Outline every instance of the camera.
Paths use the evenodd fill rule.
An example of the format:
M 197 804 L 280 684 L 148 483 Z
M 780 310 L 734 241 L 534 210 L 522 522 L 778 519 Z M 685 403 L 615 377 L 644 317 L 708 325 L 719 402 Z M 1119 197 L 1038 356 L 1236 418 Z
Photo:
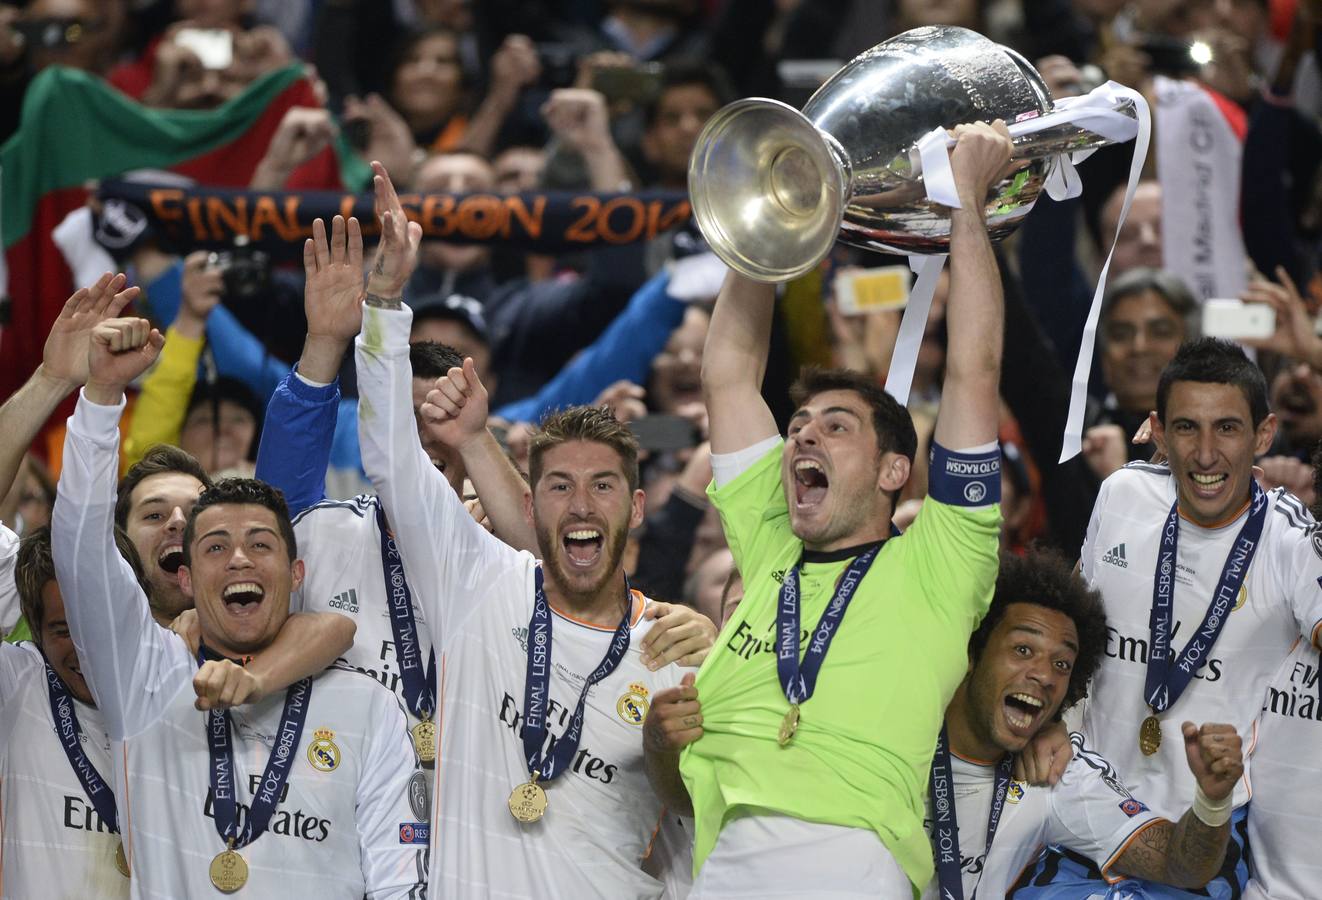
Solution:
M 269 254 L 249 247 L 246 239 L 240 238 L 235 241 L 233 250 L 209 253 L 207 260 L 207 267 L 221 269 L 225 298 L 240 301 L 252 300 L 269 294 L 272 281 L 271 265 Z
M 561 43 L 538 43 L 535 48 L 541 68 L 541 86 L 550 89 L 572 87 L 577 76 L 577 55 L 572 45 Z

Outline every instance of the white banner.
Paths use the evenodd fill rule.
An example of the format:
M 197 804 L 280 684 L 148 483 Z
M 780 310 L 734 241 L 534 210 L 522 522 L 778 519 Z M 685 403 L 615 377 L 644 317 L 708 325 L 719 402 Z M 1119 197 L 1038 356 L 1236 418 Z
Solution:
M 1157 174 L 1162 187 L 1162 225 L 1163 267 L 1182 278 L 1199 301 L 1215 297 L 1237 298 L 1246 284 L 1246 255 L 1239 224 L 1242 143 L 1211 96 L 1194 82 L 1155 77 Z

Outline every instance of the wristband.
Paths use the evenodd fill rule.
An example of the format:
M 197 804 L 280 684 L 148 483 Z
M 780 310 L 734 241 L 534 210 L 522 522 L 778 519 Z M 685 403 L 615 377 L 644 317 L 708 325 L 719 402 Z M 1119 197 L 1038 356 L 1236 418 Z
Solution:
M 1196 785 L 1192 809 L 1195 816 L 1206 825 L 1213 828 L 1223 826 L 1230 820 L 1233 809 L 1233 791 L 1220 801 L 1211 801 L 1202 790 L 1201 786 Z

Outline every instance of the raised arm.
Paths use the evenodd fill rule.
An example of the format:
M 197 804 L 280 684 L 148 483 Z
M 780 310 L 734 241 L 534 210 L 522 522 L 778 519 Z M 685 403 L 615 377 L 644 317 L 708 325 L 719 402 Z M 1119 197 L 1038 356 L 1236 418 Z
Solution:
M 138 293 L 138 287 L 125 289 L 126 276 L 106 273 L 92 287 L 79 289 L 66 302 L 53 325 L 44 347 L 42 363 L 25 384 L 0 406 L 0 498 L 8 494 L 26 451 L 48 419 L 67 396 L 87 381 L 89 341 L 93 328 L 104 320 L 115 317 Z
M 536 535 L 525 512 L 530 494 L 528 487 L 487 427 L 488 395 L 478 376 L 472 358 L 465 358 L 463 369 L 453 368 L 437 381 L 420 410 L 424 425 L 435 437 L 460 452 L 468 477 L 472 482 L 496 535 L 515 548 L 537 553 Z
M 1113 873 L 1189 888 L 1200 888 L 1212 879 L 1221 868 L 1229 839 L 1234 787 L 1243 774 L 1242 741 L 1232 725 L 1206 724 L 1200 727 L 1186 721 L 1182 728 L 1188 764 L 1197 781 L 1194 804 L 1175 824 L 1162 820 L 1143 830 L 1111 867 Z
M 972 449 L 996 440 L 999 417 L 998 386 L 1003 342 L 1004 314 L 1001 281 L 985 222 L 988 193 L 1004 174 L 1010 152 L 1010 141 L 1004 124 L 998 121 L 992 125 L 978 123 L 956 127 L 956 143 L 951 153 L 951 163 L 961 208 L 951 210 L 950 289 L 946 316 L 948 336 L 947 364 L 934 441 L 949 450 Z
M 52 557 L 64 599 L 68 624 L 87 680 L 112 738 L 123 739 L 139 732 L 158 716 L 177 690 L 185 685 L 193 663 L 185 646 L 154 622 L 147 599 L 130 566 L 119 554 L 113 535 L 118 461 L 118 422 L 124 406 L 124 387 L 152 363 L 164 341 L 145 319 L 111 319 L 98 324 L 91 334 L 87 383 L 69 422 L 52 523 Z
M 752 281 L 732 272 L 726 278 L 715 305 L 704 349 L 702 367 L 702 389 L 709 416 L 711 447 L 713 454 L 734 453 L 778 434 L 776 422 L 761 394 L 761 384 L 765 373 L 775 301 L 774 286 Z
M 257 461 L 256 476 L 283 490 L 293 516 L 322 499 L 325 493 L 325 479 L 335 432 L 340 396 L 336 380 L 346 351 L 361 327 L 363 286 L 363 243 L 358 220 L 334 216 L 329 239 L 323 219 L 314 220 L 313 235 L 304 245 L 305 302 L 308 330 L 297 368 L 282 381 L 268 404 Z

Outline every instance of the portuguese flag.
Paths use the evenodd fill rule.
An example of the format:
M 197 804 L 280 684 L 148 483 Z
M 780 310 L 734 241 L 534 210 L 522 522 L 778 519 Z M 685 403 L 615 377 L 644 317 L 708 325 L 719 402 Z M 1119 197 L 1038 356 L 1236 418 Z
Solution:
M 211 186 L 246 187 L 287 109 L 321 106 L 301 64 L 296 63 L 263 76 L 221 107 L 209 110 L 163 110 L 142 106 L 94 75 L 54 66 L 33 79 L 25 96 L 20 128 L 0 150 L 0 236 L 3 240 L 10 311 L 8 322 L 0 326 L 0 398 L 9 397 L 37 367 L 49 327 L 76 286 L 51 233 L 67 214 L 86 203 L 89 182 L 144 168 L 167 169 Z M 287 185 L 292 189 L 359 189 L 369 178 L 371 170 L 340 141 L 297 169 Z

